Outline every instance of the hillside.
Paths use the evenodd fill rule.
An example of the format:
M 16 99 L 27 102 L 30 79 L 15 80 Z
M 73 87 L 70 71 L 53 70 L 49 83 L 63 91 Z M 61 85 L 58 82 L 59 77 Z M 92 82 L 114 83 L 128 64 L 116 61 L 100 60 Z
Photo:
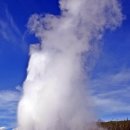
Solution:
M 107 129 L 108 130 L 130 130 L 130 120 L 127 120 L 123 121 L 115 121 L 103 122 L 99 122 L 98 125 L 102 127 Z

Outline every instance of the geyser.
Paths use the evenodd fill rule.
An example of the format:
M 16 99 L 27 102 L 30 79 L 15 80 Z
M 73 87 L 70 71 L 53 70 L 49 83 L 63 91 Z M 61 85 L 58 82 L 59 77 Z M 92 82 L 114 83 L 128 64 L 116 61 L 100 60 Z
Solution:
M 106 29 L 113 29 L 120 25 L 122 20 L 122 16 L 120 4 L 117 0 L 60 0 L 59 3 L 61 11 L 61 15 L 55 16 L 48 14 L 46 16 L 34 14 L 29 20 L 28 25 L 29 29 L 40 39 L 40 43 L 37 45 L 31 46 L 30 51 L 30 59 L 28 69 L 28 74 L 24 84 L 23 96 L 22 97 L 18 107 L 18 130 L 97 130 L 95 120 L 94 113 L 92 108 L 93 104 L 87 90 L 87 83 L 88 75 L 84 69 L 84 64 L 83 57 L 87 55 L 90 50 L 96 49 L 101 39 L 103 34 Z

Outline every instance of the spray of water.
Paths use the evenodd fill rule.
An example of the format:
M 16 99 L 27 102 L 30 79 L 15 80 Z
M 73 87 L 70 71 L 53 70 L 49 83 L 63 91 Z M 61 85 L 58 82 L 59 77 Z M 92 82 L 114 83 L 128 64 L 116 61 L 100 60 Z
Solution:
M 18 130 L 95 130 L 97 126 L 93 123 L 95 120 L 94 113 L 92 107 L 93 106 L 89 95 L 87 89 L 87 80 L 88 76 L 87 73 L 84 73 L 84 69 L 83 56 L 87 54 L 92 48 L 98 45 L 98 41 L 101 39 L 103 34 L 106 29 L 113 29 L 120 25 L 122 20 L 121 8 L 119 2 L 116 0 L 60 0 L 59 3 L 61 11 L 61 15 L 55 16 L 48 14 L 46 16 L 34 14 L 29 20 L 28 25 L 29 29 L 41 40 L 40 44 L 38 45 L 31 46 L 30 53 L 30 59 L 28 69 L 28 74 L 26 79 L 24 83 L 24 90 L 23 95 L 19 104 L 18 111 Z

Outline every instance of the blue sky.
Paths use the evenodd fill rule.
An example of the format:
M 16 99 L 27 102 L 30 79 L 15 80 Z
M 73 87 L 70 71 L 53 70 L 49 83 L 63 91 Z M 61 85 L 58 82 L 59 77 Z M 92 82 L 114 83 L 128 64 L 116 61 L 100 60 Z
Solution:
M 6 126 L 7 127 L 14 127 L 16 122 L 16 110 L 17 102 L 21 94 L 21 87 L 24 80 L 26 76 L 26 69 L 28 64 L 29 56 L 29 44 L 32 44 L 38 41 L 34 36 L 29 33 L 26 27 L 29 18 L 32 14 L 37 13 L 42 13 L 44 14 L 49 13 L 57 15 L 61 12 L 58 7 L 58 0 L 1 0 L 0 3 L 0 65 L 0 127 Z M 123 15 L 125 15 L 125 19 L 121 27 L 114 31 L 110 32 L 106 32 L 106 33 L 103 39 L 103 46 L 102 44 L 100 55 L 96 62 L 91 75 L 90 85 L 92 94 L 96 100 L 95 105 L 96 103 L 96 109 L 98 109 L 98 117 L 105 120 L 118 119 L 124 119 L 128 117 L 130 118 L 130 101 L 129 103 L 130 95 L 129 96 L 130 88 L 130 23 L 130 0 L 122 0 Z

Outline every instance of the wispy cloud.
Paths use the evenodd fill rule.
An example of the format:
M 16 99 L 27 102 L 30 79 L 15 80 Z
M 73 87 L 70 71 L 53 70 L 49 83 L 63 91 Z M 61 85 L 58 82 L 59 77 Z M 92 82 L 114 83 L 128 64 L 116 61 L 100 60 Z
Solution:
M 13 17 L 6 6 L 2 6 L 2 8 L 0 5 L 0 39 L 2 43 L 8 43 L 18 47 L 23 48 L 21 49 L 25 48 L 25 43 L 24 36 L 17 25 Z
M 12 45 L 12 46 L 11 50 L 13 48 L 19 51 L 19 49 L 21 53 L 24 53 L 27 48 L 25 40 L 23 38 L 23 34 L 20 30 L 17 24 L 14 19 L 14 18 L 6 6 L 3 4 L 4 5 L 0 5 L 0 51 L 2 50 L 2 53 L 6 53 L 1 49 L 3 49 L 4 44 L 5 45 Z M 15 126 L 16 120 L 17 104 L 19 100 L 20 96 L 20 92 L 19 91 L 21 90 L 20 86 L 17 86 L 16 89 L 16 91 L 6 90 L 0 90 L 0 130 L 4 130 L 9 128 L 13 128 Z M 2 126 L 6 126 L 6 128 L 4 127 Z M 1 56 L 3 56 L 2 54 Z M 6 46 L 5 47 L 6 49 Z M 4 57 L 3 58 L 4 60 Z
M 96 88 L 107 91 L 107 93 L 110 89 L 110 91 L 115 90 L 124 89 L 130 85 L 130 69 L 123 69 L 115 73 L 114 72 L 110 73 L 103 73 L 99 75 L 95 78 L 90 81 L 92 81 L 91 84 L 92 82 L 92 87 L 96 89 L 94 90 L 98 90 Z
M 5 40 L 10 41 L 10 40 L 14 42 L 15 41 L 17 36 L 20 37 L 21 35 L 21 34 L 17 26 L 16 25 L 16 24 L 13 19 L 11 15 L 6 8 L 4 11 L 3 9 L 3 15 L 5 16 L 1 17 L 0 22 L 0 26 L 1 30 L 0 35 L 1 33 L 1 38 L 2 36 Z
M 17 104 L 19 100 L 20 96 L 20 92 L 16 91 L 0 91 L 0 124 L 1 126 L 5 126 L 11 128 L 9 127 L 13 127 L 15 126 L 16 114 L 17 108 Z
M 6 127 L 0 127 L 0 130 L 6 130 Z
M 130 105 L 129 100 L 130 96 L 129 91 L 130 93 L 130 69 L 122 69 L 122 70 L 116 73 L 104 74 L 98 76 L 98 77 L 91 80 L 91 84 L 93 88 L 92 94 L 93 94 L 97 110 L 98 108 L 100 112 L 107 115 L 107 114 L 116 113 L 130 113 Z

